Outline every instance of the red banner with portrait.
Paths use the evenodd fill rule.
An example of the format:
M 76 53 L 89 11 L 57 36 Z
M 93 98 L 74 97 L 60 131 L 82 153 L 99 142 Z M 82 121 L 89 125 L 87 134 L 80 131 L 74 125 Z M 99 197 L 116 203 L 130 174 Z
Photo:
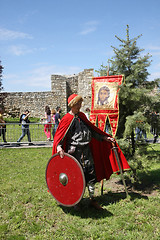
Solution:
M 122 83 L 123 79 L 123 75 L 114 75 L 112 76 L 94 77 L 92 80 L 92 98 L 91 107 L 90 120 L 93 124 L 98 126 L 102 131 L 106 131 L 106 123 L 109 122 L 113 137 L 114 135 L 115 137 L 118 126 L 119 112 L 119 108 L 118 95 L 119 87 Z

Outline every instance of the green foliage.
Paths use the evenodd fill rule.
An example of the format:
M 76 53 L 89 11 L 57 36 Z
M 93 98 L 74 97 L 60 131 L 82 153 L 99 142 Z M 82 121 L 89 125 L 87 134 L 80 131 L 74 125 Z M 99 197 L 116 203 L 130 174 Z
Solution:
M 142 181 L 140 177 L 141 173 L 146 174 L 149 172 L 151 166 L 149 162 L 146 161 L 147 157 L 143 154 L 144 155 L 139 155 L 139 151 L 137 150 L 133 158 L 130 159 L 129 164 L 131 168 L 131 170 L 129 174 L 129 179 L 134 187 L 137 188 L 142 185 Z
M 131 154 L 132 155 L 130 142 L 126 139 L 117 139 L 117 142 L 120 147 L 126 158 L 127 159 L 129 160 L 131 158 Z
M 132 170 L 129 177 L 132 182 L 134 187 L 137 188 L 141 187 L 148 188 L 151 184 L 151 182 L 154 183 L 156 179 L 158 186 L 159 184 L 160 176 L 154 179 L 155 173 L 153 166 L 153 163 L 156 162 L 159 164 L 156 166 L 160 166 L 160 149 L 157 143 L 157 149 L 156 151 L 156 146 L 152 147 L 151 145 L 146 145 L 142 144 L 138 149 L 137 147 L 136 153 L 133 158 L 129 161 L 130 165 L 130 166 Z M 157 175 L 160 173 L 158 169 L 157 170 Z
M 137 112 L 135 111 L 133 115 L 129 116 L 126 117 L 125 129 L 124 136 L 125 138 L 129 138 L 131 135 L 132 131 L 134 131 L 136 127 L 143 129 L 141 130 L 149 131 L 150 126 L 149 125 L 147 122 L 147 118 L 145 117 L 143 113 L 139 112 Z
M 142 85 L 145 81 L 147 84 L 147 76 L 150 74 L 146 71 L 148 66 L 149 68 L 151 61 L 149 60 L 151 56 L 149 54 L 142 56 L 141 57 L 141 52 L 145 50 L 144 49 L 140 49 L 137 45 L 137 40 L 143 35 L 140 35 L 132 39 L 130 39 L 129 31 L 129 27 L 127 24 L 127 28 L 126 30 L 127 34 L 126 36 L 126 40 L 122 39 L 117 36 L 114 36 L 118 39 L 117 40 L 121 42 L 119 46 L 121 48 L 117 48 L 112 46 L 115 56 L 108 60 L 111 65 L 110 68 L 110 75 L 113 75 L 122 74 L 125 76 L 125 80 L 127 84 L 130 83 L 132 87 L 136 87 Z M 100 71 L 96 71 L 100 74 L 100 76 L 103 71 L 103 75 L 106 68 L 106 66 L 101 65 L 101 67 Z
M 152 110 L 156 112 L 159 112 L 160 114 L 160 78 L 156 78 L 158 79 L 155 79 L 155 87 L 153 91 L 152 92 Z
M 121 140 L 117 140 L 117 141 L 125 156 L 128 160 L 131 170 L 128 174 L 126 178 L 129 182 L 130 181 L 135 188 L 141 187 L 142 185 L 147 186 L 149 186 L 148 179 L 147 181 L 145 180 L 144 182 L 144 176 L 148 177 L 149 179 L 149 173 L 152 167 L 154 161 L 155 162 L 160 163 L 160 148 L 159 144 L 155 144 L 154 146 L 145 142 L 145 141 L 136 142 L 135 149 L 135 153 L 136 154 L 132 155 L 132 146 L 131 141 L 129 141 L 125 139 L 119 139 Z

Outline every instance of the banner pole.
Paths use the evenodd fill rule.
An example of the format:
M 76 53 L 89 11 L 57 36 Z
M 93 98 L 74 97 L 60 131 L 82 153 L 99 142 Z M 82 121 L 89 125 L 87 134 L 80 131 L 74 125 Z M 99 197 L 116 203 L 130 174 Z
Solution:
M 117 146 L 116 148 L 113 142 L 112 144 L 113 148 L 112 148 L 114 152 L 115 156 L 115 157 L 117 161 L 121 176 L 122 181 L 125 189 L 126 195 L 126 197 L 130 197 L 129 196 L 126 185 L 123 173 L 120 163 L 119 157 L 117 151 Z
M 107 72 L 107 76 L 109 76 L 109 61 L 108 63 L 108 67 Z
M 103 194 L 103 188 L 104 180 L 101 180 L 101 197 Z

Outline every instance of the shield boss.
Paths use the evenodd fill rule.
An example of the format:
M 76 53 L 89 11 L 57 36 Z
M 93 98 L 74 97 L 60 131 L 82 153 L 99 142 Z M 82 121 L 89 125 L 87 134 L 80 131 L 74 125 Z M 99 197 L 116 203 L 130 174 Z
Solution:
M 82 167 L 79 163 L 74 157 L 70 155 L 65 153 L 65 154 L 64 158 L 60 158 L 59 154 L 54 154 L 50 159 L 47 165 L 46 170 L 46 181 L 48 188 L 50 192 L 58 203 L 62 205 L 70 207 L 75 205 L 80 201 L 83 196 L 85 189 L 85 179 Z

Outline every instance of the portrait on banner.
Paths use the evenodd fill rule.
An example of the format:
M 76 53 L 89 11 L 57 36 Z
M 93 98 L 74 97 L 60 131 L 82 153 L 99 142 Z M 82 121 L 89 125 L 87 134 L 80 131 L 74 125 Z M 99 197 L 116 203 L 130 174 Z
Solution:
M 94 87 L 94 104 L 93 108 L 96 110 L 101 109 L 114 109 L 117 93 L 118 87 L 118 83 L 114 82 L 100 82 L 96 81 Z

